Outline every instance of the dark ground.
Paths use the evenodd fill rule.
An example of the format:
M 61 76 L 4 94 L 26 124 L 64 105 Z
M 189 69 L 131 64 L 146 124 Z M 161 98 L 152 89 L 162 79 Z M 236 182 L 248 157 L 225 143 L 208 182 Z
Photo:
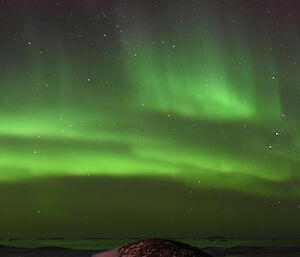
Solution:
M 44 247 L 32 249 L 24 248 L 16 248 L 12 247 L 0 246 L 0 257 L 54 257 L 90 257 L 96 253 L 101 251 L 93 250 L 75 250 L 56 247 Z
M 63 257 L 90 257 L 95 254 L 100 252 L 104 250 L 75 250 L 56 247 L 44 247 L 32 249 L 24 248 L 16 248 L 12 247 L 0 246 L 0 257 Z M 287 255 L 296 257 L 300 256 L 300 247 L 242 247 L 234 247 L 226 248 L 220 247 L 206 248 L 202 248 L 203 251 L 213 256 L 222 256 L 229 255 L 227 256 L 240 255 L 249 255 L 254 256 L 262 254 L 268 254 L 268 256 L 279 256 L 286 257 Z

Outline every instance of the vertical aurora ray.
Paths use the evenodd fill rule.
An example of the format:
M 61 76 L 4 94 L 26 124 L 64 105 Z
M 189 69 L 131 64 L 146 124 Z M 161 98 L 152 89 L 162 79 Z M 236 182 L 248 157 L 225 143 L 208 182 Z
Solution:
M 271 95 L 261 94 L 260 87 L 266 83 L 270 84 L 270 76 L 268 80 L 262 76 L 258 78 L 255 74 L 255 61 L 251 57 L 249 52 L 243 45 L 247 44 L 246 39 L 232 42 L 226 41 L 226 37 L 232 38 L 234 34 L 229 36 L 215 33 L 216 29 L 208 25 L 202 28 L 196 33 L 190 29 L 183 33 L 173 36 L 171 40 L 157 40 L 154 35 L 147 34 L 147 25 L 145 21 L 143 33 L 131 35 L 132 39 L 128 38 L 130 49 L 125 44 L 125 64 L 130 78 L 137 94 L 137 98 L 140 104 L 150 111 L 155 111 L 165 113 L 173 113 L 185 116 L 203 119 L 232 120 L 258 120 L 268 118 L 279 118 L 281 110 L 277 84 L 273 81 Z M 136 46 L 136 41 L 147 42 L 140 46 Z M 269 67 L 271 63 L 266 60 L 265 66 Z M 171 25 L 177 21 L 169 20 Z M 131 30 L 138 24 L 133 24 Z M 186 27 L 193 27 L 189 23 Z M 267 107 L 263 104 L 268 102 Z

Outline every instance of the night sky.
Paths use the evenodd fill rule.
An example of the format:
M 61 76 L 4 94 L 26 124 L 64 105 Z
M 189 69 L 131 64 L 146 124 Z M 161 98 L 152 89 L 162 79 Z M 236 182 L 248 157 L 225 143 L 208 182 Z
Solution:
M 295 0 L 97 0 L 38 1 L 2 0 L 0 6 L 0 237 L 74 237 L 206 237 L 210 236 L 251 237 L 300 236 L 300 1 Z

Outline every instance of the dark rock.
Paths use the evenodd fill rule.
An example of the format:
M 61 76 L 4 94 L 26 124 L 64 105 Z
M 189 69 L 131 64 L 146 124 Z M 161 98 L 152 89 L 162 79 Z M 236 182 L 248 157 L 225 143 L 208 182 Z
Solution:
M 170 240 L 156 239 L 148 239 L 144 240 L 139 240 L 121 247 L 117 250 L 119 257 L 208 257 L 211 256 L 203 252 L 197 248 L 180 242 Z

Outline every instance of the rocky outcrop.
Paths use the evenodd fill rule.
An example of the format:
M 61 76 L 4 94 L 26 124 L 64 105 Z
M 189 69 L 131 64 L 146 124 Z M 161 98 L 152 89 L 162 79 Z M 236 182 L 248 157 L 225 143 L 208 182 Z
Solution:
M 144 240 L 139 240 L 128 244 L 118 249 L 118 257 L 208 257 L 211 256 L 203 252 L 197 248 L 180 242 L 170 240 L 156 239 L 148 239 Z

